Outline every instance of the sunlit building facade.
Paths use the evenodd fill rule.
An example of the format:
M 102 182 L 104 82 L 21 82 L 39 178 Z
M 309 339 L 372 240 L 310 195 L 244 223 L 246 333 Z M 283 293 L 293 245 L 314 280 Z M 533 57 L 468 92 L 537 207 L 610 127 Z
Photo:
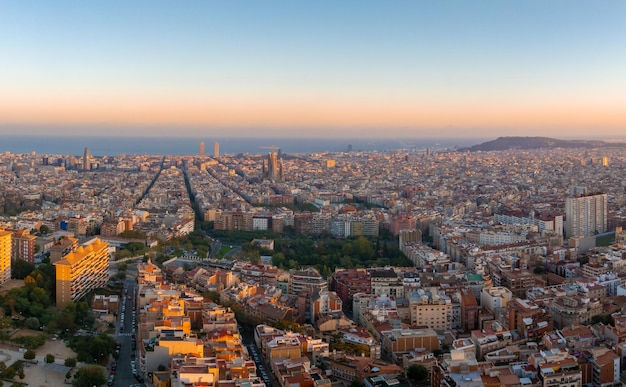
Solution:
M 54 263 L 56 267 L 56 301 L 57 307 L 63 307 L 68 303 L 78 300 L 94 289 L 105 286 L 109 278 L 109 262 L 108 243 L 96 238 L 68 253 L 61 260 Z
M 0 284 L 3 284 L 11 278 L 11 262 L 12 240 L 12 234 L 11 232 L 0 229 Z

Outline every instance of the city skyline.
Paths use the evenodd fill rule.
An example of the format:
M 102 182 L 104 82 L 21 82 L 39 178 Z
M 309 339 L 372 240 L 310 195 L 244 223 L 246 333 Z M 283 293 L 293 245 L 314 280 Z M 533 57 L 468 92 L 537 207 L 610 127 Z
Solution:
M 387 8 L 376 2 L 235 4 L 192 2 L 185 7 L 159 2 L 81 4 L 77 3 L 51 4 L 44 2 L 16 3 L 0 1 L 0 46 L 8 59 L 0 63 L 0 135 L 26 134 L 164 136 L 223 136 L 349 137 L 494 137 L 509 135 L 591 138 L 623 137 L 626 126 L 626 70 L 621 64 L 626 58 L 622 43 L 626 37 L 626 26 L 622 23 L 626 4 L 611 1 L 589 7 L 587 2 L 571 1 L 509 3 L 484 1 L 472 5 L 461 2 L 402 2 Z

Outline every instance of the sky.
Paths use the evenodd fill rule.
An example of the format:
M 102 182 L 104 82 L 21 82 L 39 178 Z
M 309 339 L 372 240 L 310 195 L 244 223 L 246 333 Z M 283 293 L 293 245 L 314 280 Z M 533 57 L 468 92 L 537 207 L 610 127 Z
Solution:
M 626 1 L 531 0 L 451 1 L 298 1 L 72 1 L 0 0 L 0 135 L 34 134 L 155 135 L 195 136 L 209 132 L 217 136 L 360 137 L 486 137 L 506 135 L 542 135 L 566 138 L 626 137 Z

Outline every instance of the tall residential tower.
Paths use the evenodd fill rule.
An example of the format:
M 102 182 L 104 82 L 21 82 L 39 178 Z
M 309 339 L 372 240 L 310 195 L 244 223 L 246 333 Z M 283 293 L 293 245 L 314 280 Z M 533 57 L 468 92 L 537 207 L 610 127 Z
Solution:
M 0 229 L 0 285 L 11 279 L 11 266 L 12 244 L 12 233 L 3 229 Z
M 54 263 L 56 270 L 56 303 L 57 307 L 63 307 L 69 303 L 80 299 L 92 290 L 105 286 L 109 279 L 109 260 L 108 243 L 96 238 L 80 246 L 67 254 L 60 260 Z
M 578 195 L 566 198 L 566 237 L 591 236 L 597 234 L 607 232 L 607 194 L 603 193 L 591 193 Z

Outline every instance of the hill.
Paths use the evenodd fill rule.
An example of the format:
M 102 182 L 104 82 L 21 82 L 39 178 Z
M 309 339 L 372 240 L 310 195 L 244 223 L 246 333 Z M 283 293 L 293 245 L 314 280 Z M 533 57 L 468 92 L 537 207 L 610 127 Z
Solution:
M 563 140 L 544 137 L 500 137 L 496 139 L 464 149 L 466 151 L 495 151 L 515 149 L 529 150 L 533 149 L 552 148 L 581 148 L 586 149 L 610 147 L 626 147 L 626 143 L 617 143 L 594 140 Z

